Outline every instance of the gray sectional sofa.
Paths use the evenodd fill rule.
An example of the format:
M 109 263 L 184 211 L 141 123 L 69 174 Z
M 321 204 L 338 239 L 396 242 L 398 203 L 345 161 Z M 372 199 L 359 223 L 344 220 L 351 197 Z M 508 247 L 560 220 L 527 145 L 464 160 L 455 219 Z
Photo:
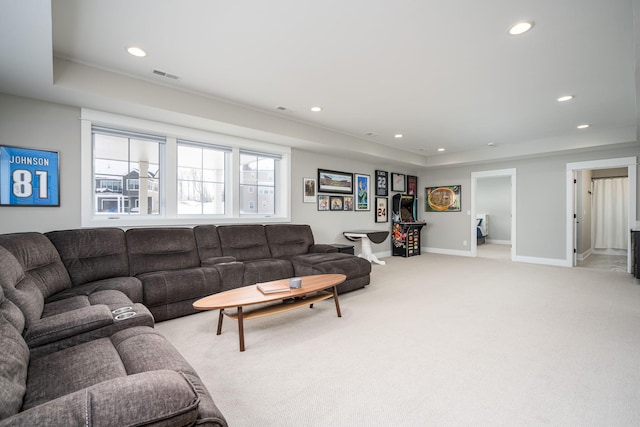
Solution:
M 339 252 L 330 245 L 315 244 L 310 226 L 282 224 L 277 225 L 205 225 L 192 228 L 145 228 L 133 229 L 101 228 L 55 231 L 47 233 L 17 233 L 0 235 L 0 425 L 199 425 L 226 426 L 226 421 L 196 373 L 170 343 L 153 330 L 154 322 L 195 313 L 192 302 L 207 295 L 259 282 L 323 273 L 343 273 L 348 279 L 337 288 L 341 293 L 369 285 L 371 266 L 367 260 Z

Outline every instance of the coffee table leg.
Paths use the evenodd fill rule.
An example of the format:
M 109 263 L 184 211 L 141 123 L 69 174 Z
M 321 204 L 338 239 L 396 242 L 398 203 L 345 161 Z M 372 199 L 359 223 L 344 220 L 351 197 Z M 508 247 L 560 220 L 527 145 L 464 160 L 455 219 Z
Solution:
M 217 335 L 220 335 L 223 321 L 224 314 L 223 313 L 223 309 L 220 309 L 219 311 L 219 315 L 217 331 Z
M 245 351 L 244 334 L 243 322 L 243 318 L 242 307 L 238 307 L 237 310 L 238 324 L 239 336 L 240 350 L 241 352 Z
M 341 317 L 341 313 L 338 298 L 337 289 L 335 286 L 331 289 L 333 289 L 333 298 L 336 306 L 337 316 L 340 317 Z

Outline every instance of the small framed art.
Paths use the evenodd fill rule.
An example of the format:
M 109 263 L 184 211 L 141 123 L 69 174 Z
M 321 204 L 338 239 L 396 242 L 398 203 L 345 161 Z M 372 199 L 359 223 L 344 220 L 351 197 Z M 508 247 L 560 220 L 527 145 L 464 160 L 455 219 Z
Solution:
M 59 152 L 7 146 L 0 146 L 0 206 L 23 206 L 56 207 L 60 206 L 59 169 Z
M 354 209 L 354 200 L 353 196 L 343 196 L 343 210 L 346 211 L 353 211 Z
M 318 207 L 318 211 L 329 211 L 330 201 L 330 196 L 326 195 L 318 195 L 317 198 Z
M 376 197 L 375 221 L 377 223 L 381 223 L 388 222 L 388 199 L 385 197 Z
M 331 193 L 353 194 L 353 174 L 351 173 L 335 171 L 323 169 L 318 169 L 318 192 Z
M 391 173 L 392 186 L 391 190 L 395 192 L 404 192 L 405 190 L 405 176 L 404 174 L 396 173 Z
M 314 203 L 316 200 L 316 178 L 303 178 L 303 203 Z
M 461 212 L 461 185 L 454 185 L 452 186 L 428 187 L 425 188 L 425 212 Z
M 406 178 L 407 194 L 417 196 L 418 187 L 417 184 L 417 180 L 418 180 L 417 176 L 415 176 L 407 175 Z
M 370 211 L 370 176 L 362 174 L 355 174 L 355 179 L 357 187 L 357 191 L 356 196 L 357 198 L 355 208 L 356 211 Z
M 376 196 L 388 196 L 388 171 L 377 170 L 375 171 L 376 183 Z
M 330 196 L 330 210 L 333 211 L 342 211 L 343 209 L 343 202 L 344 204 L 343 196 Z

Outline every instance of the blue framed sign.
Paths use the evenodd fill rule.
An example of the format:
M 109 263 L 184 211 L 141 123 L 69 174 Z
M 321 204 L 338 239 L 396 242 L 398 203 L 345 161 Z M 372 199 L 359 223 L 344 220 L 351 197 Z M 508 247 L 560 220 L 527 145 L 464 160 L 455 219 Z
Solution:
M 0 206 L 60 206 L 59 191 L 59 156 L 58 152 L 22 148 L 7 146 L 0 146 Z

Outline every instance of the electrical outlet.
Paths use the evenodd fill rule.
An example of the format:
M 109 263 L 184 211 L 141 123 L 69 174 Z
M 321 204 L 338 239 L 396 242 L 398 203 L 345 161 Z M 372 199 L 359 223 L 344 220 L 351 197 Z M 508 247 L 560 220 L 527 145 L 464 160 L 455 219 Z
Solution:
M 463 246 L 467 246 L 467 242 L 468 243 L 465 239 L 463 242 Z

